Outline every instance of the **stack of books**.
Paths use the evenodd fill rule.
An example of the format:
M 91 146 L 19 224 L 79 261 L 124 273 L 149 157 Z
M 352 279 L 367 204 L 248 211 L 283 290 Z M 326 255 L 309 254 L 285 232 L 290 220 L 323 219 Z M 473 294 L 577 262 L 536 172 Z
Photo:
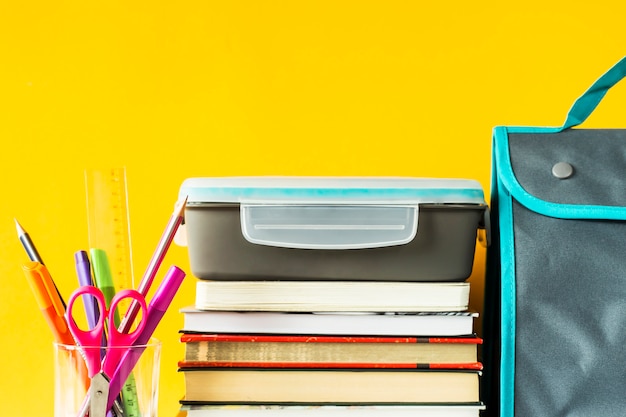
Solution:
M 185 355 L 178 368 L 184 375 L 186 393 L 181 403 L 188 417 L 227 416 L 301 416 L 342 415 L 377 416 L 390 415 L 476 417 L 483 408 L 479 398 L 479 379 L 482 367 L 478 357 L 478 347 L 483 341 L 473 333 L 473 322 L 478 314 L 469 310 L 469 282 L 325 281 L 213 281 L 198 279 L 195 306 L 183 309 L 184 322 L 180 337 L 185 346 Z

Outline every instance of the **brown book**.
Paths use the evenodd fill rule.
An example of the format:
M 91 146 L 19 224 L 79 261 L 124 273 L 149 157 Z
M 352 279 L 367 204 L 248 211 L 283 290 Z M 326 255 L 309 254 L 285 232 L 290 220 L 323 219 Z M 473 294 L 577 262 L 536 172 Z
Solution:
M 377 369 L 294 369 L 255 368 L 182 368 L 186 389 L 185 403 L 345 403 L 361 404 L 366 403 L 467 403 L 479 401 L 479 371 L 455 370 Z
M 442 368 L 482 369 L 482 364 L 477 361 L 477 346 L 482 343 L 482 339 L 475 337 L 373 337 L 369 336 L 287 335 L 215 334 L 182 334 L 180 340 L 185 344 L 185 359 L 179 363 L 180 368 L 189 367 L 293 367 L 306 368 L 319 367 L 342 368 Z

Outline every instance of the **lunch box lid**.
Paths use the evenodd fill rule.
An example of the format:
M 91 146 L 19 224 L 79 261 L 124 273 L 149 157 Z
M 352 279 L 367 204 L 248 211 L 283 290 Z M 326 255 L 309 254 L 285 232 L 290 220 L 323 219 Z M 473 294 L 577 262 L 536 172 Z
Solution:
M 185 179 L 179 190 L 179 200 L 187 198 L 187 205 L 196 205 L 206 203 L 286 204 L 425 204 L 486 204 L 482 187 L 478 181 L 467 179 L 407 177 L 320 177 L 276 176 L 241 176 L 237 177 L 198 177 Z

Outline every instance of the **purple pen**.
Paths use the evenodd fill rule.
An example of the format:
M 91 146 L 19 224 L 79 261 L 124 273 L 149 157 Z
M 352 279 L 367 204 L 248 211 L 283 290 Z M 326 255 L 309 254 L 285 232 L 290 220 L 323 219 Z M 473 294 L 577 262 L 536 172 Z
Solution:
M 91 271 L 91 265 L 86 251 L 80 250 L 75 253 L 75 266 L 78 277 L 79 283 L 82 286 L 94 286 Z M 88 295 L 83 295 L 83 301 L 86 312 L 87 321 L 90 328 L 95 328 L 99 318 L 99 310 L 94 298 Z
M 176 266 L 171 266 L 167 272 L 161 284 L 156 291 L 148 306 L 145 328 L 134 344 L 136 346 L 146 345 L 152 336 L 157 326 L 168 308 L 182 283 L 185 276 L 185 272 Z M 142 354 L 143 348 L 129 350 L 121 360 L 116 370 L 111 376 L 109 387 L 109 397 L 107 407 L 110 408 L 118 395 L 121 391 L 124 384 Z

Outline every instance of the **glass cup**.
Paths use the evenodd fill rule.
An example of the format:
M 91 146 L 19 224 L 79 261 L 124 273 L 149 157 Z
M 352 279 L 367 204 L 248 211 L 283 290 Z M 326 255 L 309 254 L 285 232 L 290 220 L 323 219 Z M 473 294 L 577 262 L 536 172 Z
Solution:
M 115 417 L 119 415 L 116 410 L 122 411 L 124 417 L 158 417 L 158 396 L 161 342 L 153 337 L 148 344 L 128 347 L 80 347 L 73 345 L 54 343 L 54 388 L 55 392 L 54 405 L 54 417 L 80 417 L 85 411 L 89 411 L 90 402 L 88 397 L 91 384 L 83 357 L 83 353 L 89 350 L 104 354 L 113 349 L 131 350 L 129 357 L 134 359 L 124 363 L 132 365 L 132 371 L 123 385 L 113 408 L 106 413 L 107 417 Z M 93 417 L 105 417 L 105 416 L 89 416 Z

